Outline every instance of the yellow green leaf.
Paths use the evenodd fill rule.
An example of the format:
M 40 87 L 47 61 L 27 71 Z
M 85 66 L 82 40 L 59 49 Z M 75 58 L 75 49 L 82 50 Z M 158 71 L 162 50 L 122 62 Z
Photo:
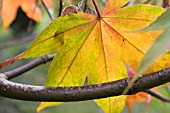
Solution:
M 62 103 L 58 102 L 41 102 L 40 106 L 38 106 L 36 111 L 39 112 L 43 109 L 49 107 L 56 106 Z
M 104 13 L 106 12 L 103 12 L 101 26 L 102 31 L 103 29 L 102 36 L 104 37 L 105 43 L 103 44 L 105 49 L 104 54 L 105 52 L 106 59 L 113 58 L 112 61 L 106 60 L 106 63 L 101 63 L 94 66 L 94 68 L 95 68 L 99 68 L 95 70 L 101 70 L 103 67 L 103 70 L 96 73 L 91 77 L 89 77 L 92 83 L 100 83 L 112 80 L 119 79 L 118 75 L 122 75 L 121 76 L 127 72 L 124 70 L 124 66 L 122 63 L 122 59 L 126 61 L 129 65 L 135 69 L 137 69 L 142 58 L 145 53 L 151 45 L 155 39 L 155 38 L 161 33 L 157 31 L 153 32 L 135 33 L 128 33 L 124 31 L 129 30 L 141 28 L 142 28 L 148 25 L 160 15 L 164 10 L 160 8 L 154 6 L 146 5 L 135 5 L 115 10 L 113 6 L 107 5 L 105 10 L 110 8 L 110 12 Z M 105 102 L 102 98 L 101 100 L 96 100 L 96 101 L 103 109 L 106 113 L 120 112 L 123 108 L 123 98 L 121 95 L 120 97 L 109 98 Z M 159 69 L 164 67 L 165 65 L 159 66 L 162 64 L 156 64 L 155 63 L 154 68 L 150 69 L 150 71 L 159 70 Z M 118 104 L 120 105 L 118 108 L 114 103 L 116 98 L 121 100 L 122 101 Z M 108 51 L 108 50 L 114 50 L 109 52 Z M 164 61 L 167 62 L 168 58 Z M 94 72 L 95 69 L 93 69 L 93 74 Z M 111 56 L 110 54 L 115 54 Z M 109 70 L 111 70 L 110 72 L 109 74 Z M 110 47 L 107 46 L 110 45 Z M 112 2 L 111 0 L 109 1 Z M 111 79 L 108 78 L 110 77 Z
M 36 39 L 31 46 L 20 58 L 30 58 L 42 56 L 48 54 L 53 53 L 60 49 L 62 46 L 64 42 L 64 37 L 69 37 L 69 35 L 65 34 L 65 32 L 70 30 L 71 29 L 82 25 L 85 24 L 90 21 L 95 17 L 91 15 L 88 15 L 80 13 L 81 14 L 75 15 L 75 14 L 63 17 L 60 17 L 55 20 L 54 21 L 50 23 L 50 25 L 46 27 L 43 31 Z
M 138 32 L 151 31 L 155 30 L 164 29 L 164 30 L 157 38 L 152 45 L 143 58 L 140 64 L 140 66 L 137 71 L 137 74 L 140 74 L 144 72 L 152 63 L 156 59 L 162 54 L 166 51 L 167 53 L 170 51 L 168 51 L 170 47 L 170 40 L 169 36 L 170 32 L 169 25 L 170 27 L 170 22 L 169 17 L 170 13 L 170 9 L 167 9 L 162 15 L 158 17 L 156 21 L 152 22 L 149 26 L 145 28 L 140 30 L 132 31 L 133 32 Z M 168 67 L 168 63 L 167 60 L 169 59 L 169 55 L 167 55 L 167 58 L 164 54 L 164 59 L 160 59 L 159 62 L 160 63 L 166 63 L 166 64 L 163 65 L 167 66 L 165 65 L 167 64 Z
M 50 67 L 49 71 L 45 85 L 48 86 L 78 86 L 83 85 L 84 82 L 87 74 L 88 69 L 87 66 L 88 64 L 84 63 L 87 62 L 83 60 L 84 55 L 82 54 L 85 54 L 81 52 L 81 49 L 84 48 L 84 43 L 86 43 L 86 40 L 95 25 L 96 18 L 94 18 L 94 20 L 82 25 L 69 30 L 64 33 L 66 37 L 64 37 L 65 42 L 63 47 L 56 57 L 54 59 Z M 49 106 L 53 106 L 58 104 L 60 103 L 50 103 L 44 102 L 38 107 L 38 111 L 43 108 Z
M 95 100 L 98 104 L 104 111 L 106 113 L 121 113 L 125 105 L 125 102 L 126 96 L 115 96 L 117 97 L 112 97 L 104 99 L 101 99 Z
M 54 21 L 59 21 L 61 27 L 56 27 L 59 32 L 55 31 L 52 36 L 55 40 L 62 40 L 63 44 L 61 49 L 55 57 L 50 67 L 45 85 L 48 86 L 78 86 L 83 85 L 86 77 L 88 78 L 88 84 L 97 84 L 116 80 L 127 77 L 127 73 L 124 61 L 131 67 L 136 70 L 138 67 L 142 58 L 155 39 L 162 31 L 153 31 L 138 33 L 129 33 L 125 31 L 139 29 L 143 28 L 147 26 L 159 16 L 165 10 L 156 6 L 144 5 L 137 5 L 121 8 L 125 4 L 129 1 L 127 0 L 110 0 L 106 6 L 102 14 L 101 18 L 92 15 L 80 13 L 76 14 L 72 14 L 65 17 L 59 18 Z M 99 106 L 103 109 L 105 113 L 120 113 L 125 105 L 125 96 L 120 96 L 116 97 L 111 97 L 104 99 L 95 100 Z M 166 66 L 166 65 L 161 62 L 155 62 L 155 64 L 151 67 L 149 71 L 153 71 L 158 70 Z M 60 103 L 43 103 L 39 106 L 38 110 L 57 104 L 58 105 Z M 59 34 L 54 38 L 54 34 L 57 32 Z M 167 62 L 168 58 L 167 56 L 165 61 L 162 62 Z M 56 37 L 62 33 L 62 36 Z M 54 27 L 52 22 L 50 25 Z M 37 43 L 41 46 L 40 42 Z M 61 41 L 57 42 L 61 44 Z M 48 36 L 47 40 L 50 39 Z
M 131 67 L 136 70 L 138 67 L 143 56 L 154 41 L 157 36 L 162 32 L 158 31 L 154 31 L 138 33 L 130 33 L 124 32 L 128 30 L 133 30 L 143 28 L 147 26 L 158 17 L 161 13 L 165 11 L 166 10 L 156 7 L 158 6 L 142 5 L 134 5 L 128 7 L 122 8 L 117 11 L 112 12 L 110 13 L 114 16 L 109 16 L 102 19 L 105 21 L 114 29 L 120 32 L 118 32 L 122 38 L 124 44 L 121 45 L 122 56 L 123 58 L 128 64 Z M 167 55 L 163 55 L 165 56 L 161 56 L 165 59 L 159 62 L 157 60 L 151 68 L 150 67 L 150 72 L 152 72 L 168 66 L 167 61 L 168 61 L 168 57 Z

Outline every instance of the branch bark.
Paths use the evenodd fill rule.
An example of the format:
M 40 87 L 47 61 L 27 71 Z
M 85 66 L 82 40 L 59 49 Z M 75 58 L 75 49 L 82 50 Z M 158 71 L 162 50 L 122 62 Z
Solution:
M 155 91 L 148 89 L 150 90 L 146 90 L 145 92 L 157 98 L 157 99 L 161 99 L 159 100 L 166 102 L 170 102 L 170 98 L 165 97 L 161 94 L 159 92 L 155 92 Z
M 38 66 L 42 64 L 47 63 L 47 62 L 52 60 L 54 58 L 55 54 L 51 54 L 53 55 L 46 55 L 36 59 L 31 62 L 24 65 L 15 69 L 4 73 L 4 78 L 7 79 L 11 79 L 20 75 Z
M 34 39 L 36 35 L 34 34 L 32 34 L 30 35 L 20 39 L 8 42 L 0 45 L 0 50 L 5 49 L 9 47 L 11 47 L 17 45 L 22 44 L 26 42 L 30 41 Z
M 3 78 L 4 74 L 0 74 L 0 96 L 14 99 L 30 101 L 46 101 L 50 102 L 57 101 L 63 102 L 76 101 L 80 101 L 96 99 L 105 98 L 113 96 L 121 96 L 124 90 L 127 86 L 130 80 L 131 79 L 127 78 L 111 82 L 95 85 L 80 86 L 72 87 L 53 87 L 37 86 L 20 84 L 11 82 Z M 166 69 L 156 72 L 146 75 L 140 78 L 132 87 L 126 95 L 129 95 L 134 94 L 138 92 L 145 91 L 148 89 L 170 82 L 170 68 L 166 68 Z

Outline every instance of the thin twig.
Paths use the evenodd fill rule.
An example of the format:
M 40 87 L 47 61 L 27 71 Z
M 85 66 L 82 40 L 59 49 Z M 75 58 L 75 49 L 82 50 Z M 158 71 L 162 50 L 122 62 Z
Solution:
M 17 45 L 25 43 L 34 39 L 36 35 L 32 34 L 32 35 L 27 36 L 23 38 L 9 42 L 5 43 L 0 45 L 0 50 L 4 49 Z
M 148 89 L 150 90 L 146 90 L 145 92 L 155 97 L 156 98 L 157 98 L 165 102 L 170 102 L 170 98 L 165 97 L 161 94 L 158 92 L 152 91 L 154 90 Z
M 127 78 L 111 82 L 101 84 L 93 85 L 80 86 L 70 87 L 53 87 L 37 86 L 20 84 L 12 82 L 9 81 L 2 77 L 5 75 L 2 72 L 0 75 L 0 96 L 14 99 L 30 101 L 46 101 L 50 102 L 57 101 L 63 102 L 76 101 L 82 101 L 96 99 L 105 98 L 114 96 L 118 96 L 122 95 L 122 93 L 127 86 L 129 81 L 129 78 Z M 126 95 L 129 95 L 134 94 L 138 92 L 145 91 L 148 89 L 170 82 L 170 68 L 166 68 L 166 69 L 156 72 L 146 75 L 141 78 L 134 84 Z
M 46 55 L 36 59 L 31 62 L 20 67 L 10 71 L 4 73 L 6 79 L 11 79 L 20 75 L 38 66 L 52 60 L 54 58 L 55 54 L 51 55 Z
M 54 19 L 54 18 L 49 11 L 48 8 L 44 2 L 44 0 L 42 0 L 42 4 L 44 7 L 52 22 Z
M 60 0 L 59 5 L 59 12 L 58 17 L 61 16 L 63 7 L 63 0 Z

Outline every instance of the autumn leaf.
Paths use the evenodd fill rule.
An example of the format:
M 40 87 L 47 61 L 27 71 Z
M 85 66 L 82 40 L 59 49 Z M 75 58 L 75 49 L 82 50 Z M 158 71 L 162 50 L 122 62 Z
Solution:
M 159 16 L 165 10 L 156 6 L 146 5 L 135 5 L 126 7 L 122 7 L 130 0 L 110 0 L 104 9 L 101 17 L 100 18 L 94 15 L 87 14 L 80 12 L 76 14 L 73 14 L 58 18 L 51 23 L 37 38 L 28 50 L 24 54 L 21 58 L 25 58 L 36 57 L 55 52 L 58 52 L 51 64 L 45 84 L 47 86 L 78 86 L 83 85 L 87 76 L 88 79 L 88 84 L 97 84 L 116 80 L 127 77 L 127 72 L 123 60 L 131 67 L 136 70 L 139 66 L 140 61 L 157 36 L 161 33 L 161 31 L 157 31 L 137 33 L 131 33 L 125 32 L 129 30 L 134 30 L 143 28 L 147 26 Z M 116 97 L 111 97 L 104 99 L 95 100 L 98 105 L 107 113 L 120 113 L 125 105 L 125 96 L 118 96 Z M 166 55 L 165 59 L 160 62 L 155 62 L 151 67 L 148 72 L 155 71 L 167 66 L 166 62 L 169 60 Z M 43 103 L 36 109 L 39 111 L 47 107 L 57 105 L 61 103 Z
M 165 12 L 152 23 L 147 27 L 143 29 L 134 31 L 135 32 L 143 32 L 156 30 L 163 29 L 165 30 L 160 34 L 152 45 L 147 52 L 143 58 L 140 64 L 140 66 L 137 71 L 138 74 L 140 74 L 144 72 L 155 60 L 155 59 L 159 58 L 162 54 L 166 52 L 168 55 L 170 52 L 169 53 L 170 45 L 170 37 L 169 39 L 170 31 L 170 22 L 169 18 L 170 13 L 170 9 L 167 9 L 166 12 Z M 168 65 L 168 64 L 169 63 L 165 64 Z
M 82 26 L 85 24 L 89 23 L 89 21 L 93 21 L 91 23 L 97 18 L 95 16 L 81 13 L 77 15 L 75 15 L 75 14 L 67 16 L 57 18 L 57 19 L 52 22 L 51 22 L 49 26 L 45 28 L 45 30 L 39 35 L 31 46 L 25 53 L 21 58 L 30 58 L 42 56 L 46 54 L 54 53 L 55 52 L 61 48 L 64 43 L 64 39 L 70 37 L 70 38 L 71 39 L 66 42 L 65 43 L 70 43 L 71 45 L 72 38 L 78 41 L 80 41 L 76 38 L 77 34 L 76 32 L 82 30 L 78 28 Z M 84 35 L 83 32 L 80 36 Z M 73 35 L 74 33 L 75 35 L 75 36 Z M 72 46 L 74 46 L 73 44 Z
M 21 1 L 20 6 L 24 12 L 25 12 L 28 17 L 38 22 L 40 22 L 42 19 L 42 15 L 40 9 L 37 5 L 36 0 L 22 0 L 22 3 Z
M 141 32 L 150 31 L 164 29 L 169 29 L 170 25 L 169 15 L 170 13 L 170 9 L 168 9 L 154 21 L 148 26 L 142 29 L 133 31 L 131 32 Z
M 2 5 L 2 14 L 1 12 L 2 16 L 1 14 L 2 18 L 2 25 L 4 30 L 6 30 L 8 27 L 16 17 L 16 13 L 20 4 L 20 0 L 15 1 L 15 2 L 12 0 L 3 0 Z M 8 10 L 11 9 L 12 8 L 12 10 Z
M 128 95 L 127 97 L 126 104 L 128 108 L 128 113 L 132 113 L 132 111 L 136 102 L 142 103 L 146 102 L 145 103 L 149 104 L 150 103 L 151 99 L 151 96 L 149 94 L 142 92 L 140 92 L 134 95 Z M 149 106 L 146 106 L 146 110 L 144 111 L 147 111 L 147 107 Z M 148 102 L 149 100 L 149 103 Z
M 16 1 L 12 0 L 3 0 L 2 3 L 2 25 L 4 30 L 6 30 L 9 26 L 15 19 L 17 15 L 17 11 L 20 6 L 21 8 L 24 12 L 25 12 L 28 17 L 38 22 L 40 22 L 42 20 L 42 16 L 41 11 L 36 2 L 36 0 L 14 0 Z M 51 0 L 44 0 L 45 3 L 47 3 L 47 6 L 52 7 L 51 2 Z

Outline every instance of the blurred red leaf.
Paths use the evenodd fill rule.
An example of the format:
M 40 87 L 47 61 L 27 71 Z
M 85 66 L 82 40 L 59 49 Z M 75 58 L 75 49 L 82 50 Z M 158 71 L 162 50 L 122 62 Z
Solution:
M 25 12 L 28 17 L 38 22 L 40 22 L 42 20 L 42 16 L 41 11 L 36 1 L 37 0 L 3 0 L 2 3 L 2 25 L 4 30 L 6 30 L 13 21 L 15 20 L 17 13 L 18 8 L 21 7 L 24 12 Z M 49 7 L 52 7 L 52 4 L 51 0 L 44 0 L 45 4 Z

